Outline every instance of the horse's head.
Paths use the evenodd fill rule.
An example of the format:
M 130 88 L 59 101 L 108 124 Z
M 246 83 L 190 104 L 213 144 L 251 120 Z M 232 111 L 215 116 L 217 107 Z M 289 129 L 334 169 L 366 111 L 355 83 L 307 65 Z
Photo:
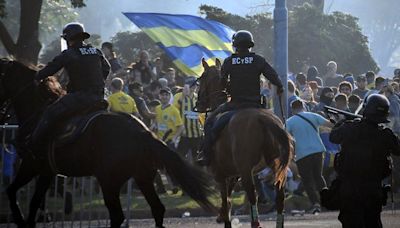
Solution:
M 202 64 L 204 69 L 203 73 L 199 79 L 200 85 L 198 95 L 198 101 L 196 105 L 197 112 L 206 112 L 214 109 L 222 103 L 226 101 L 227 97 L 226 93 L 224 92 L 224 88 L 222 88 L 220 80 L 221 70 L 221 62 L 216 58 L 216 66 L 209 66 L 207 62 L 202 58 Z
M 19 62 L 6 59 L 1 59 L 0 62 L 0 118 L 1 122 L 4 122 L 4 118 L 11 103 L 15 103 L 17 100 L 26 105 L 35 105 L 31 103 L 40 95 L 43 99 L 41 100 L 50 99 L 54 99 L 64 94 L 63 90 L 57 80 L 53 77 L 43 81 L 37 88 L 34 83 L 35 70 Z M 25 103 L 22 101 L 25 100 Z

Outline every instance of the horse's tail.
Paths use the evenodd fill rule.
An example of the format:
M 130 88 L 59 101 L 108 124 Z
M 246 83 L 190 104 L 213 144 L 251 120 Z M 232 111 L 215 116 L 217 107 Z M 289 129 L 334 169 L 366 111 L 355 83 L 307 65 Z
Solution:
M 279 152 L 270 164 L 275 174 L 275 184 L 278 184 L 279 187 L 282 187 L 286 179 L 286 175 L 288 167 L 293 155 L 294 151 L 293 140 L 291 136 L 282 126 L 282 124 L 278 117 L 272 115 L 272 122 L 270 118 L 262 118 L 263 124 L 261 125 L 265 127 L 265 131 L 269 133 L 264 135 L 270 138 L 264 141 L 270 145 L 265 145 L 265 146 L 279 149 L 276 151 Z M 268 153 L 268 150 L 264 150 L 264 157 L 268 163 L 271 159 L 271 154 Z
M 157 154 L 158 160 L 157 162 L 166 169 L 167 172 L 170 177 L 179 184 L 183 191 L 187 194 L 194 200 L 204 209 L 210 211 L 216 211 L 215 206 L 208 200 L 207 196 L 211 195 L 215 193 L 212 189 L 209 181 L 213 179 L 209 175 L 200 169 L 192 165 L 170 149 L 160 140 L 152 136 L 154 140 L 151 140 L 149 144 L 151 151 Z

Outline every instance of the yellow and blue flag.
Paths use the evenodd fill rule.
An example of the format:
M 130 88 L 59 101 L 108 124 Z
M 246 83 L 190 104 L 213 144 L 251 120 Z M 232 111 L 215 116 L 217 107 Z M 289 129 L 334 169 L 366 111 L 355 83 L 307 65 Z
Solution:
M 153 13 L 122 13 L 128 18 L 164 50 L 173 61 L 177 68 L 187 75 L 193 75 L 200 76 L 203 71 L 200 59 L 204 58 L 211 65 L 215 64 L 215 58 L 224 59 L 232 54 L 232 50 L 231 40 L 234 32 L 231 28 L 221 23 L 195 16 L 189 15 L 180 15 Z

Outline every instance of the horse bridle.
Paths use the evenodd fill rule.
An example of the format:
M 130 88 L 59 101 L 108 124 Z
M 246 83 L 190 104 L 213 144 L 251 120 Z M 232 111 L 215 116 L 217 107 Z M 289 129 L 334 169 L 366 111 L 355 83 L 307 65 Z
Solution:
M 223 96 L 227 96 L 227 92 L 223 90 L 218 90 L 220 91 L 216 91 L 209 93 L 211 94 L 207 94 L 201 97 L 205 100 L 207 100 L 214 97 L 215 96 L 221 97 L 217 94 L 219 94 Z M 189 86 L 192 86 L 199 82 L 203 76 L 199 77 Z M 193 108 L 193 109 L 196 113 L 198 110 L 197 111 L 197 106 L 196 104 Z M 213 111 L 213 109 L 211 108 L 204 111 L 209 112 Z

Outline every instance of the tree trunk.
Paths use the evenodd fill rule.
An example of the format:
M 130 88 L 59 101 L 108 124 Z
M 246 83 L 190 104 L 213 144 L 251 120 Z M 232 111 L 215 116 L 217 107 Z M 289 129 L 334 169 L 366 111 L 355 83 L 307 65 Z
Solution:
M 39 41 L 39 22 L 42 4 L 44 0 L 21 0 L 20 29 L 18 39 L 16 45 L 15 55 L 16 59 L 22 62 L 29 64 L 37 64 L 38 58 L 39 53 L 41 48 L 41 44 Z

